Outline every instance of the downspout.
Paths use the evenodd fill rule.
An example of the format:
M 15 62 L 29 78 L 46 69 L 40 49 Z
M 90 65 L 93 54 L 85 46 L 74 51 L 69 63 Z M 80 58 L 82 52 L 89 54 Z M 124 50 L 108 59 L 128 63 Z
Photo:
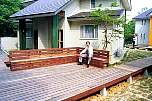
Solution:
M 125 10 L 125 21 L 124 32 L 124 38 L 125 40 L 125 35 L 126 31 L 125 33 L 126 29 L 126 8 Z M 123 48 L 125 46 L 125 42 L 124 41 Z

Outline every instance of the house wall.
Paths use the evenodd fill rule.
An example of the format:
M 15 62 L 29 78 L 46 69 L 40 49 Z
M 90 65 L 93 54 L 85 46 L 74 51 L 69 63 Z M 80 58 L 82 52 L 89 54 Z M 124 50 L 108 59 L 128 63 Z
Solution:
M 67 47 L 70 46 L 70 42 L 71 43 L 69 39 L 71 39 L 70 33 L 71 35 L 70 26 L 70 21 L 69 23 L 67 17 L 71 16 L 80 12 L 80 5 L 79 0 L 73 0 L 73 2 L 64 9 L 62 10 L 65 11 L 65 18 L 63 24 L 64 25 L 59 25 L 64 27 L 62 27 L 63 29 L 63 47 Z
M 49 24 L 48 26 L 49 22 L 48 24 L 49 20 L 49 18 L 45 17 L 41 18 L 39 18 L 38 21 L 38 49 L 50 48 L 49 47 L 49 43 L 48 45 L 49 41 L 48 33 L 49 29 L 48 31 L 49 27 L 48 29 Z
M 149 27 L 149 20 L 144 20 L 147 22 L 145 23 L 143 19 L 143 23 L 142 25 L 142 20 L 136 20 L 135 23 L 135 33 L 139 36 L 137 36 L 135 44 L 138 45 L 142 45 L 147 46 L 148 45 L 148 41 Z
M 96 7 L 99 7 L 100 3 L 102 6 L 100 7 L 104 8 L 115 9 L 123 9 L 122 2 L 120 0 L 96 0 Z M 86 12 L 90 11 L 91 7 L 91 2 L 90 1 L 92 0 L 80 0 L 80 8 L 81 12 Z M 117 2 L 119 6 L 114 8 L 111 8 L 111 3 L 114 2 L 116 1 L 117 1 Z
M 103 47 L 103 41 L 104 37 L 103 28 L 100 24 L 99 26 L 98 31 L 98 38 L 96 39 L 81 39 L 80 36 L 80 25 L 85 24 L 90 24 L 94 22 L 85 21 L 81 21 L 71 22 L 67 20 L 67 16 L 68 17 L 72 15 L 76 14 L 80 12 L 84 12 L 85 11 L 90 10 L 90 0 L 80 0 L 80 4 L 78 1 L 79 0 L 76 0 L 71 3 L 73 4 L 71 4 L 64 9 L 65 13 L 65 19 L 63 25 L 64 25 L 63 29 L 64 35 L 63 46 L 66 47 L 84 47 L 86 41 L 90 41 L 93 47 L 97 49 L 102 49 Z M 122 58 L 123 50 L 123 48 L 124 40 L 122 35 L 121 38 L 112 38 L 111 42 L 112 43 L 108 45 L 108 49 L 106 49 L 110 51 L 110 55 L 111 55 L 110 57 L 111 63 L 118 61 Z M 117 58 L 115 55 L 116 51 L 119 51 L 121 56 Z M 109 28 L 108 33 L 111 33 L 111 31 Z M 122 6 L 121 4 L 120 7 Z M 110 4 L 111 6 L 111 3 Z
M 65 17 L 67 17 L 71 16 L 80 12 L 80 4 L 79 0 L 73 0 L 73 2 L 72 2 L 64 9 L 62 10 L 65 11 Z
M 80 36 L 80 26 L 84 24 L 90 24 L 93 22 L 84 21 L 80 21 L 82 22 L 70 22 L 70 26 L 69 33 L 66 33 L 65 38 L 66 36 L 66 42 L 64 42 L 64 47 L 85 47 L 85 45 L 86 41 L 90 41 L 92 46 L 94 47 L 92 48 L 99 49 L 103 49 L 103 48 L 104 33 L 103 32 L 104 30 L 101 24 L 100 26 L 99 24 L 98 29 L 99 29 L 98 32 L 98 38 L 96 39 L 81 39 Z M 111 44 L 108 45 L 108 49 L 106 49 L 110 51 L 111 59 L 110 57 L 111 63 L 121 60 L 120 59 L 121 56 L 122 59 L 123 49 L 124 40 L 122 35 L 121 38 L 116 37 L 111 39 Z M 117 51 L 120 52 L 120 58 L 119 56 L 118 59 L 115 55 Z M 112 32 L 109 27 L 108 33 L 112 33 Z
M 148 46 L 152 46 L 152 17 L 150 17 L 149 32 L 148 39 Z
M 19 49 L 18 48 L 18 38 L 16 37 L 1 37 L 0 40 L 0 48 L 6 51 L 15 50 Z

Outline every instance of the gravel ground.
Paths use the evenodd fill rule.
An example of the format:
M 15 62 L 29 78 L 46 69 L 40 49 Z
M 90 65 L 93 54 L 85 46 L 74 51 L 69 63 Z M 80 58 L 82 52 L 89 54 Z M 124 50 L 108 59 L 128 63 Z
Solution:
M 128 89 L 122 90 L 122 91 L 110 96 L 104 99 L 107 101 L 152 101 L 152 77 L 145 77 L 141 79 L 136 81 L 127 88 Z
M 126 88 L 121 90 L 122 91 L 116 92 L 118 93 L 111 94 L 106 97 L 101 96 L 100 94 L 96 94 L 81 101 L 152 101 L 152 76 L 148 76 L 150 77 L 143 77 L 138 80 L 136 80 Z

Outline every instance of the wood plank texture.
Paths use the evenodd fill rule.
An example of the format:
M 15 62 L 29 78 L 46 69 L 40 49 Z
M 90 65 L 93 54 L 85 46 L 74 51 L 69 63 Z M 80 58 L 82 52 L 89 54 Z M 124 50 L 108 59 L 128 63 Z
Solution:
M 80 48 L 76 47 L 77 48 L 55 48 L 32 50 L 27 50 L 11 51 L 9 55 L 9 62 L 6 63 L 10 63 L 10 68 L 12 71 L 28 69 L 43 67 L 57 65 L 71 63 L 77 62 L 78 60 L 78 56 L 80 52 L 84 48 Z M 109 53 L 108 51 L 100 50 L 94 50 L 94 55 L 92 60 L 90 64 L 90 65 L 95 66 L 101 68 L 107 67 L 109 63 Z
M 83 97 L 85 97 L 100 90 L 104 87 L 108 87 L 115 84 L 127 79 L 131 76 L 138 73 L 143 72 L 144 69 L 151 68 L 152 64 L 148 61 L 152 61 L 152 58 L 147 58 L 149 59 L 144 59 L 141 61 L 145 62 L 145 66 L 142 62 L 142 67 L 138 67 L 136 66 L 140 64 L 141 60 L 135 61 L 135 64 L 134 62 L 128 63 L 130 65 L 122 65 L 119 67 L 111 68 L 107 68 L 103 69 L 90 66 L 90 68 L 86 68 L 85 64 L 81 66 L 73 63 L 71 64 L 58 65 L 42 68 L 40 68 L 28 70 L 9 72 L 7 73 L 6 71 L 1 73 L 0 80 L 0 101 L 53 101 L 62 101 L 60 100 L 69 101 L 73 101 L 78 100 Z M 6 80 L 2 79 L 5 78 L 10 78 Z M 148 65 L 149 62 L 149 67 Z

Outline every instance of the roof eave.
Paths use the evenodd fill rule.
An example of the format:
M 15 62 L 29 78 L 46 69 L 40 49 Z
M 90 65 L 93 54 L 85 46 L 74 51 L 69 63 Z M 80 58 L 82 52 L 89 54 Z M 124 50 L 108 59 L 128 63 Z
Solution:
M 139 18 L 135 17 L 131 19 L 138 20 L 148 20 L 150 18 Z
M 43 17 L 52 16 L 56 14 L 52 12 L 53 13 L 46 13 L 48 14 L 44 13 L 46 14 L 41 13 L 43 14 L 38 14 L 28 15 L 20 16 L 16 16 L 14 17 L 10 16 L 10 19 L 17 19 L 15 20 L 24 19 L 29 19 L 34 18 Z

